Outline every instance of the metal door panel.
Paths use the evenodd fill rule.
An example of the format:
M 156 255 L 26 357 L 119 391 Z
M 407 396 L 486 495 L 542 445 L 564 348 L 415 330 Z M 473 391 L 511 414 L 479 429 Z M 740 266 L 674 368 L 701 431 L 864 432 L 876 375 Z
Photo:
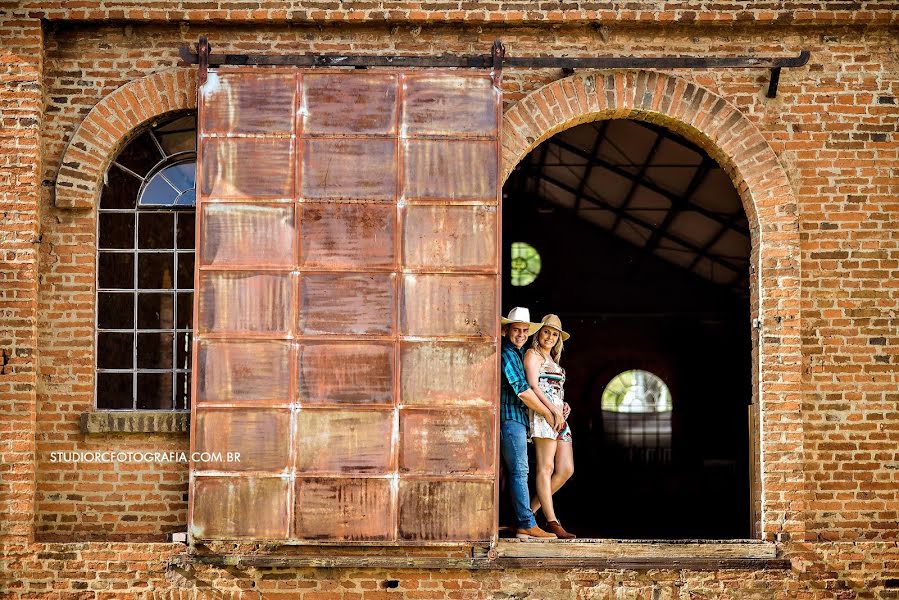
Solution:
M 215 471 L 287 472 L 290 464 L 290 448 L 281 441 L 289 439 L 290 409 L 265 409 L 247 408 L 239 411 L 226 408 L 204 408 L 196 411 L 198 436 L 195 442 L 195 452 L 209 454 L 211 458 L 204 457 L 203 464 L 204 469 Z
M 311 474 L 359 474 L 372 473 L 387 474 L 393 470 L 392 433 L 394 429 L 394 410 L 333 409 L 304 409 L 296 412 L 296 430 L 302 434 L 297 436 L 296 455 L 296 471 Z
M 327 334 L 370 335 L 390 335 L 394 332 L 395 275 L 391 273 L 316 273 L 301 275 L 301 305 L 299 331 L 306 335 Z
M 336 404 L 377 404 L 392 406 L 394 402 L 394 344 L 390 342 L 349 342 L 329 343 L 311 342 L 300 345 L 298 363 L 298 400 L 301 405 Z
M 498 383 L 496 370 L 497 350 L 493 341 L 483 343 L 469 342 L 407 342 L 401 345 L 400 354 L 401 370 L 400 391 L 400 405 L 440 407 L 491 406 Z M 441 365 L 441 369 L 434 369 L 433 365 Z
M 401 473 L 441 476 L 468 475 L 490 475 L 494 462 L 493 413 L 488 409 L 463 410 L 457 409 L 441 411 L 432 410 L 409 409 L 400 411 L 400 444 L 399 467 Z
M 198 345 L 198 354 L 195 373 L 197 380 L 195 403 L 244 403 L 260 402 L 289 404 L 290 400 L 291 360 L 291 343 L 279 341 L 234 341 L 202 340 Z
M 292 277 L 287 273 L 243 272 L 199 271 L 197 330 L 201 333 L 253 333 L 286 334 L 291 330 L 291 311 L 293 291 Z
M 295 243 L 294 206 L 286 204 L 277 205 L 255 204 L 218 204 L 204 204 L 201 220 L 203 229 L 200 236 L 200 254 L 203 266 L 223 267 L 234 266 L 257 266 L 292 267 L 295 261 Z
M 497 244 L 496 235 L 497 227 L 495 206 L 412 205 L 405 207 L 403 217 L 403 264 L 410 269 L 439 269 L 479 270 L 490 272 L 496 268 L 497 260 L 496 252 Z
M 303 163 L 302 194 L 304 198 L 315 199 L 376 200 L 387 201 L 394 197 L 396 184 L 396 142 L 392 139 L 321 139 L 313 138 L 305 140 L 303 148 Z
M 304 478 L 296 479 L 295 533 L 298 538 L 308 540 L 387 541 L 393 538 L 393 508 L 392 480 L 385 478 Z
M 405 159 L 403 188 L 405 197 L 409 199 L 436 199 L 477 201 L 495 205 L 498 176 L 498 169 L 495 163 L 496 152 L 495 142 L 490 140 L 410 139 L 403 142 Z
M 396 135 L 396 117 L 397 75 L 345 73 L 304 74 L 302 83 L 303 105 L 303 133 L 309 135 Z
M 502 98 L 489 72 L 375 69 L 363 71 L 240 67 L 212 69 L 199 97 L 198 187 L 198 234 L 193 372 L 192 451 L 241 453 L 245 465 L 213 459 L 191 463 L 190 531 L 192 542 L 229 539 L 292 544 L 325 543 L 437 544 L 493 540 L 496 535 L 496 490 L 498 422 L 499 246 L 499 122 Z
M 294 176 L 294 167 L 293 163 L 294 145 L 290 138 L 215 138 L 201 139 L 198 157 L 198 167 L 202 175 L 198 180 L 199 192 L 210 200 L 235 198 L 244 200 L 261 199 L 289 199 L 293 196 Z
M 403 93 L 403 130 L 408 135 L 459 137 L 469 135 L 495 137 L 497 128 L 497 113 L 493 101 L 496 91 L 491 80 L 487 78 L 463 78 L 453 75 L 416 74 L 406 78 Z
M 294 77 L 287 73 L 255 73 L 242 75 L 211 73 L 207 83 L 202 89 L 204 106 L 202 128 L 205 133 L 240 134 L 260 134 L 291 133 L 294 116 Z
M 190 532 L 194 539 L 247 539 L 286 540 L 289 532 L 289 497 L 288 493 L 289 481 L 287 477 L 206 477 L 194 475 L 192 482 L 192 515 Z
M 421 480 L 400 480 L 398 499 L 398 535 L 401 540 L 416 541 L 474 541 L 490 539 L 494 528 L 494 483 L 486 481 Z
M 496 300 L 495 277 L 486 275 L 406 274 L 403 280 L 403 291 L 401 303 L 401 318 L 402 334 L 410 336 L 450 337 L 457 336 L 473 336 L 486 337 L 494 334 L 496 317 L 493 310 Z
M 396 211 L 394 206 L 385 204 L 316 203 L 306 202 L 300 205 L 301 236 L 300 269 L 350 270 L 355 269 L 396 269 L 395 243 Z

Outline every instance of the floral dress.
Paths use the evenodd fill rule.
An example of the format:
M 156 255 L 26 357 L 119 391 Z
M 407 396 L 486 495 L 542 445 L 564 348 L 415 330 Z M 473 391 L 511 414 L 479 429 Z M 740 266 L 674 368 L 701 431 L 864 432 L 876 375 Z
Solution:
M 548 357 L 544 357 L 539 373 L 538 382 L 539 388 L 548 399 L 561 411 L 564 403 L 564 392 L 565 370 Z M 529 409 L 530 425 L 530 437 L 547 438 L 565 442 L 572 442 L 571 430 L 567 423 L 562 432 L 557 433 L 543 417 Z

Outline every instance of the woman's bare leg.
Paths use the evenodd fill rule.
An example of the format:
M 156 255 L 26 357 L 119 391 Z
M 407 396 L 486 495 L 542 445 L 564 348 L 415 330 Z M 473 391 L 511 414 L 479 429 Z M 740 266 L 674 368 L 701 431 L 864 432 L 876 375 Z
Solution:
M 555 457 L 554 470 L 552 478 L 552 491 L 554 495 L 568 480 L 572 476 L 574 471 L 573 448 L 571 442 L 558 442 Z
M 550 483 L 552 494 L 554 494 L 564 485 L 574 472 L 573 449 L 571 442 L 557 442 L 557 446 L 554 459 L 554 468 Z M 531 508 L 532 512 L 536 512 L 541 507 L 541 503 L 537 497 L 533 497 L 531 504 Z
M 542 506 L 544 515 L 547 521 L 553 521 L 557 520 L 553 509 L 551 481 L 555 467 L 555 458 L 557 441 L 553 439 L 532 437 L 535 446 L 536 464 L 535 483 L 536 495 L 531 502 L 531 509 L 535 510 Z

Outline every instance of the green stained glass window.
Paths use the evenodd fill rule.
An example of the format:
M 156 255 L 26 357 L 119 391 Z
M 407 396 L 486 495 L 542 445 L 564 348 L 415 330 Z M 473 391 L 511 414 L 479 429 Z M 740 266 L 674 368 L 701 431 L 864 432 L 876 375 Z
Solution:
M 653 413 L 664 412 L 672 410 L 671 394 L 666 384 L 657 376 L 647 371 L 641 370 L 631 370 L 618 374 L 606 387 L 602 396 L 602 410 L 607 411 L 626 413 Z
M 511 245 L 511 266 L 510 273 L 512 286 L 526 286 L 533 282 L 539 274 L 541 267 L 541 259 L 539 254 L 533 246 L 523 242 L 513 242 Z

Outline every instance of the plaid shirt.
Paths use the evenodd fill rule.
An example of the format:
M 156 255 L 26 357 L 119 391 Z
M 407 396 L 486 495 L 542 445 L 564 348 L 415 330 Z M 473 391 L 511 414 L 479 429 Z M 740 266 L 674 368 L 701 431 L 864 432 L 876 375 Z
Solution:
M 528 425 L 527 407 L 517 396 L 529 388 L 526 378 L 523 365 L 523 350 L 516 347 L 504 336 L 501 347 L 501 369 L 502 373 L 501 388 L 501 408 L 500 413 L 501 421 L 510 420 L 516 421 L 526 426 Z

